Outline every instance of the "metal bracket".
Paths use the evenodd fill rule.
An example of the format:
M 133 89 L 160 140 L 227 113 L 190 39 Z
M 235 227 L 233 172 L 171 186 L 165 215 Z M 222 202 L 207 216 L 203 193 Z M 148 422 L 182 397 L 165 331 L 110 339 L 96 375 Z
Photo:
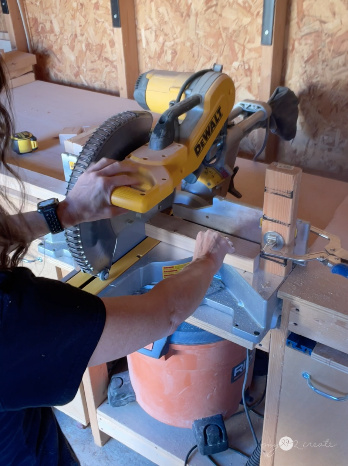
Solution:
M 272 46 L 273 36 L 274 15 L 275 5 L 275 0 L 264 0 L 263 5 L 262 29 L 261 41 L 261 45 L 265 45 Z
M 122 27 L 121 26 L 120 13 L 119 4 L 119 0 L 111 0 L 111 5 L 112 21 L 113 27 L 118 28 Z
M 1 6 L 3 15 L 4 14 L 9 14 L 9 10 L 7 2 L 7 0 L 1 0 Z

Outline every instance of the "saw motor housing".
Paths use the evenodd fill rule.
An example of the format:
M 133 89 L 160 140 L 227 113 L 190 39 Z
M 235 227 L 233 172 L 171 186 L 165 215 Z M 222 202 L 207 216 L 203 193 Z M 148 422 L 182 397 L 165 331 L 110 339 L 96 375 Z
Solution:
M 158 112 L 167 107 L 160 117 L 152 132 L 149 143 L 140 147 L 129 154 L 125 159 L 137 166 L 141 183 L 135 187 L 119 187 L 114 190 L 111 197 L 112 204 L 135 212 L 144 213 L 149 211 L 172 193 L 184 178 L 197 180 L 202 163 L 215 141 L 224 130 L 235 99 L 235 89 L 232 79 L 224 73 L 212 69 L 194 74 L 158 71 L 153 70 L 139 77 L 135 91 L 135 97 L 140 105 L 152 112 Z M 226 171 L 226 177 L 231 174 Z

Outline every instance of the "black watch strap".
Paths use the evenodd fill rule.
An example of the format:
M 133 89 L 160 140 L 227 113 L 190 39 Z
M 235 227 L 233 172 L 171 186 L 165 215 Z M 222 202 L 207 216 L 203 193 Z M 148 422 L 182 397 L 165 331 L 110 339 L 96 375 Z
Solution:
M 43 215 L 51 233 L 54 234 L 64 231 L 64 229 L 61 224 L 58 218 L 57 213 L 57 207 L 59 203 L 58 199 L 48 199 L 50 200 L 39 202 L 37 211 Z

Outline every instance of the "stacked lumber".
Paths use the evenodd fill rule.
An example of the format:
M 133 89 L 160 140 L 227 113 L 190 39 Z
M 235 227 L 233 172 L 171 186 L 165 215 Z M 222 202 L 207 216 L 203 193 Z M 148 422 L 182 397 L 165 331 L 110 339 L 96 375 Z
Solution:
M 18 87 L 31 82 L 35 81 L 34 66 L 36 63 L 36 56 L 33 54 L 17 51 L 12 51 L 2 54 L 2 55 L 6 65 L 6 70 L 8 75 L 8 79 L 10 87 L 13 88 Z

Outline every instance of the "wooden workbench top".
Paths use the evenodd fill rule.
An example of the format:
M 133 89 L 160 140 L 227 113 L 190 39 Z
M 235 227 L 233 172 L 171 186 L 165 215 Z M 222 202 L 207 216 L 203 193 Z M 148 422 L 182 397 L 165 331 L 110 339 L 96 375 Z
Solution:
M 64 127 L 89 126 L 98 126 L 108 118 L 118 113 L 128 110 L 143 110 L 135 101 L 81 89 L 40 81 L 35 82 L 13 89 L 13 105 L 16 131 L 30 131 L 38 138 L 38 150 L 29 154 L 22 155 L 11 158 L 10 163 L 57 179 L 64 180 L 61 154 L 64 150 L 64 146 L 59 143 L 59 133 Z

